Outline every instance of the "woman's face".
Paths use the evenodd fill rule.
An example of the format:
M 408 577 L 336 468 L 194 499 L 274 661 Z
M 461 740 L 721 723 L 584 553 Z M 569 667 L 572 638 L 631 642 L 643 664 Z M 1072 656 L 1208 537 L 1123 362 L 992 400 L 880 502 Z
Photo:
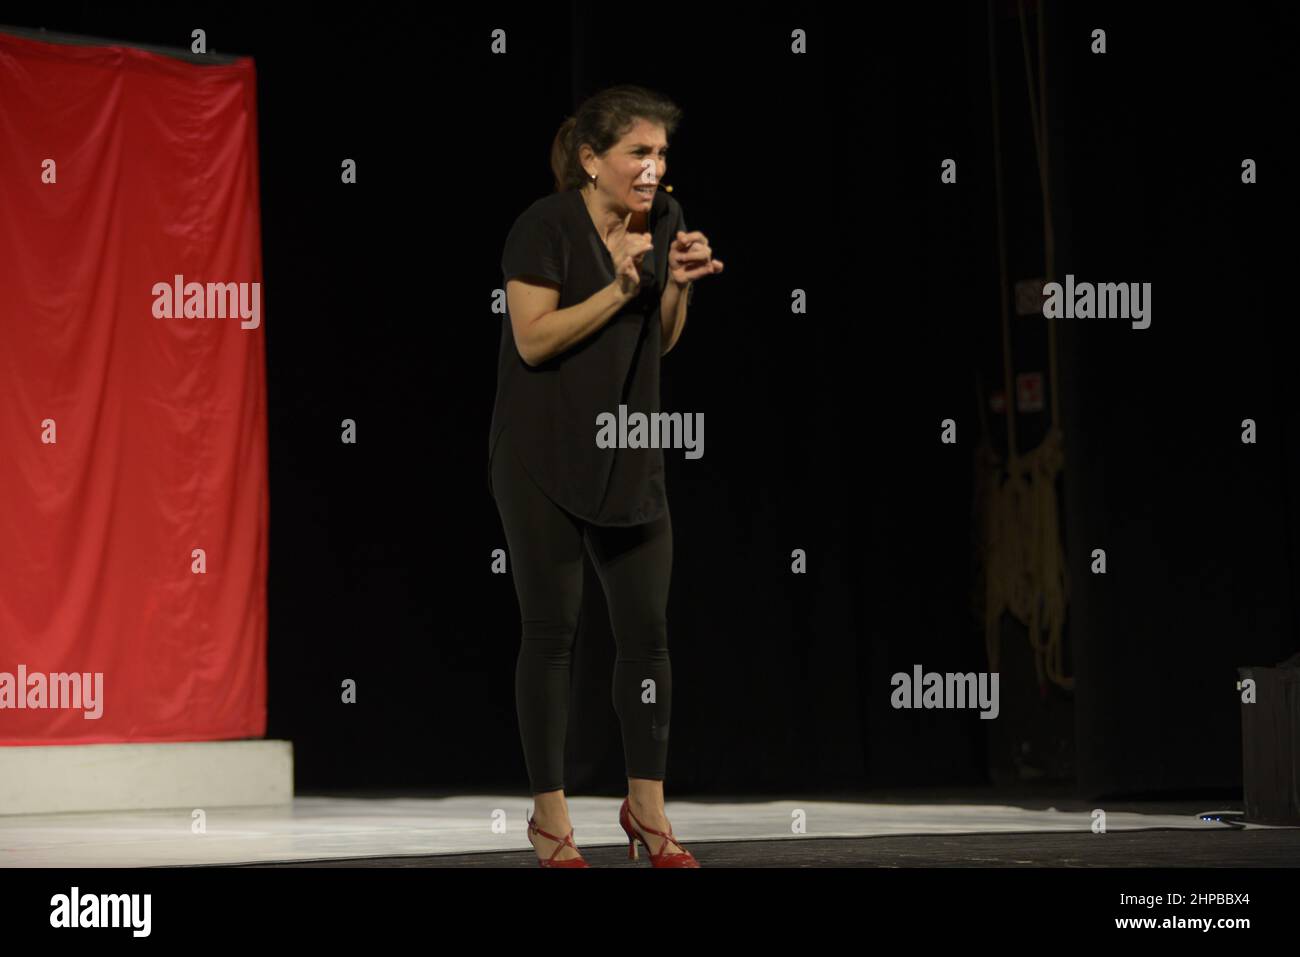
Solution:
M 664 126 L 639 118 L 629 132 L 602 157 L 592 155 L 588 171 L 597 174 L 597 189 L 612 207 L 644 212 L 651 208 L 656 190 L 666 171 L 668 146 Z

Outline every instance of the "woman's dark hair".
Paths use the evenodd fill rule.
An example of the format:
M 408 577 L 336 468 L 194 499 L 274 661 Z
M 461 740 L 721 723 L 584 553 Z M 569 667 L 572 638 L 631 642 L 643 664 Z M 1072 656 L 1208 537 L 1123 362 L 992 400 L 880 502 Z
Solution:
M 555 182 L 555 191 L 582 187 L 589 180 L 578 159 L 578 149 L 583 143 L 589 144 L 596 154 L 603 154 L 629 132 L 639 118 L 663 126 L 668 137 L 673 134 L 682 116 L 682 110 L 663 95 L 636 85 L 625 84 L 608 88 L 593 95 L 582 103 L 574 116 L 568 117 L 558 130 L 551 149 L 551 164 Z

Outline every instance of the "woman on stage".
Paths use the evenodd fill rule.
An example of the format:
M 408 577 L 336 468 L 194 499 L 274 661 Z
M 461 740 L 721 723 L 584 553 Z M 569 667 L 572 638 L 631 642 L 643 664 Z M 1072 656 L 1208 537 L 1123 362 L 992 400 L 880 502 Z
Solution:
M 672 689 L 666 617 L 672 560 L 672 531 L 665 486 L 662 448 L 610 448 L 597 441 L 598 415 L 659 411 L 659 362 L 681 336 L 694 280 L 723 271 L 702 232 L 687 232 L 681 205 L 660 187 L 667 167 L 668 141 L 682 114 L 670 100 L 641 87 L 624 85 L 597 93 L 560 127 L 551 151 L 556 192 L 532 203 L 515 221 L 506 239 L 502 262 L 509 314 L 502 330 L 497 388 L 489 440 L 489 486 L 503 523 L 521 612 L 522 637 L 515 678 L 517 715 L 534 804 L 528 835 L 543 866 L 587 866 L 576 845 L 564 795 L 563 765 L 572 645 L 575 639 L 583 586 L 583 547 L 589 552 L 605 594 L 617 647 L 612 690 L 624 747 L 629 792 L 619 812 L 633 860 L 640 840 L 655 866 L 699 867 L 695 857 L 675 839 L 665 814 L 663 795 Z

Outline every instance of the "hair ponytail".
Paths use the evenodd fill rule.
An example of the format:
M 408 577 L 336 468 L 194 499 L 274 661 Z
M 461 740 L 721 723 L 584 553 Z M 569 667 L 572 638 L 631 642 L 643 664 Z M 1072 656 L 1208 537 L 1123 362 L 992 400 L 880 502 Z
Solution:
M 576 126 L 576 117 L 570 116 L 561 125 L 554 139 L 551 151 L 551 166 L 555 182 L 555 192 L 561 191 L 566 188 L 565 184 L 570 180 L 569 160 L 570 154 L 574 154 L 571 143 L 572 133 Z

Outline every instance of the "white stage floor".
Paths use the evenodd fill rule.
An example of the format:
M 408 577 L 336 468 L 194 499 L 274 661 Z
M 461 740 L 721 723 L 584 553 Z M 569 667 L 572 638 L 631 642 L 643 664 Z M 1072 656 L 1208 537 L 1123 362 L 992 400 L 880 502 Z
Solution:
M 531 850 L 525 831 L 530 798 L 486 794 L 436 798 L 373 799 L 317 796 L 296 798 L 291 806 L 204 808 L 206 833 L 192 833 L 193 809 L 0 816 L 0 867 L 132 867 L 271 862 Z M 857 803 L 789 800 L 734 803 L 669 800 L 666 809 L 676 835 L 689 844 L 753 840 L 1024 832 L 1090 832 L 1093 822 L 1089 812 L 1030 809 L 997 805 Z M 627 843 L 616 817 L 622 798 L 569 796 L 568 802 L 577 842 L 583 847 Z M 1106 812 L 1107 831 L 1165 828 L 1225 830 L 1225 824 L 1200 821 L 1195 815 Z M 793 833 L 796 820 L 806 821 L 804 833 Z

